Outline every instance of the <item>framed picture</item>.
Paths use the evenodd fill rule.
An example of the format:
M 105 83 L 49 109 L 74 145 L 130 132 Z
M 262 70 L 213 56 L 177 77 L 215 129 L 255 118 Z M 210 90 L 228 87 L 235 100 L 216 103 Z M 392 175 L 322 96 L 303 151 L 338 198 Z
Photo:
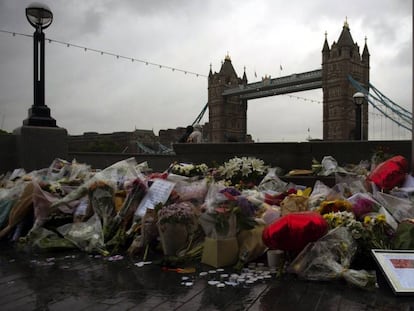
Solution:
M 396 295 L 414 295 L 414 250 L 391 250 L 373 249 L 372 253 L 375 259 L 382 271 L 385 277 Z

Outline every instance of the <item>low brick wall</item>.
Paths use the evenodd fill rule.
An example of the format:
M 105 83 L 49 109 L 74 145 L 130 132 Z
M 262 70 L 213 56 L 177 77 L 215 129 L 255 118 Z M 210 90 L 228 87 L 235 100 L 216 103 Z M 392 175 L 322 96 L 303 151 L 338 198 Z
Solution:
M 393 155 L 404 155 L 411 165 L 412 159 L 411 141 L 363 141 L 327 142 L 321 141 L 293 143 L 237 143 L 215 144 L 206 143 L 200 144 L 174 144 L 175 155 L 149 155 L 126 153 L 110 153 L 76 152 L 69 151 L 67 161 L 75 159 L 79 162 L 88 164 L 95 168 L 101 169 L 124 159 L 135 157 L 138 163 L 147 161 L 150 168 L 156 171 L 164 171 L 174 161 L 198 163 L 205 163 L 210 166 L 222 163 L 235 156 L 253 156 L 264 160 L 268 165 L 280 167 L 287 172 L 293 169 L 310 169 L 313 157 L 320 162 L 327 155 L 333 156 L 341 166 L 348 164 L 356 164 L 363 160 L 369 160 L 375 151 L 381 149 Z M 0 135 L 0 174 L 17 168 L 16 136 L 12 135 Z
M 12 171 L 13 169 L 17 168 L 18 163 L 17 148 L 17 143 L 16 136 L 11 134 L 0 135 L 0 174 L 4 173 L 8 171 Z
M 287 172 L 293 169 L 311 169 L 312 159 L 320 161 L 326 156 L 332 156 L 337 160 L 338 164 L 342 166 L 346 164 L 357 164 L 362 160 L 370 160 L 374 152 L 381 149 L 392 155 L 404 155 L 411 165 L 411 141 L 346 141 L 334 142 L 316 141 L 314 142 L 286 143 L 237 143 L 215 144 L 206 143 L 204 144 L 174 144 L 174 150 L 177 155 L 177 160 L 185 162 L 205 163 L 208 165 L 220 164 L 235 156 L 253 156 L 264 160 L 266 164 L 284 169 Z

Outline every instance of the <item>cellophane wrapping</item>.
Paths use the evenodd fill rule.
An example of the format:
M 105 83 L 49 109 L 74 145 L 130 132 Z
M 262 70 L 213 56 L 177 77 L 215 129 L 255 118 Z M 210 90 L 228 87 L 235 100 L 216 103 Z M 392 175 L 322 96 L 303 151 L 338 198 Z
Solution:
M 368 289 L 372 289 L 376 287 L 376 275 L 375 271 L 358 270 L 350 269 L 351 262 L 357 250 L 357 245 L 350 232 L 344 227 L 337 227 L 316 242 L 309 243 L 288 267 L 287 271 L 296 274 L 303 279 L 317 281 L 329 281 L 343 278 L 350 284 L 360 288 Z

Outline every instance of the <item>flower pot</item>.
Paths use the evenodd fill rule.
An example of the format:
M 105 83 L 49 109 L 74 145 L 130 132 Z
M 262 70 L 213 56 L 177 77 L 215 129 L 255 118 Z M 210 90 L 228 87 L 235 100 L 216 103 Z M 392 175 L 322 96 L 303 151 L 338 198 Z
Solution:
M 167 223 L 165 224 L 159 224 L 158 229 L 161 243 L 164 255 L 176 255 L 178 251 L 183 249 L 187 247 L 188 239 L 188 232 L 186 224 L 174 223 Z

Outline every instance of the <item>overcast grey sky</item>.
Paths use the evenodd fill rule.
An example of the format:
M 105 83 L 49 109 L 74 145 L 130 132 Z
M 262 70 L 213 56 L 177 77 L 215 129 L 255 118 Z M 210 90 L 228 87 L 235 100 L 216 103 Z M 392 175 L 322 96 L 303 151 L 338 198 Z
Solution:
M 223 58 L 229 53 L 236 72 L 241 77 L 245 66 L 249 82 L 254 82 L 266 75 L 276 77 L 321 68 L 321 53 L 326 31 L 329 45 L 338 39 L 346 17 L 353 37 L 362 50 L 366 36 L 371 58 L 371 83 L 392 100 L 411 111 L 412 99 L 412 0 L 314 0 L 310 1 L 292 0 L 238 0 L 147 0 L 50 0 L 41 2 L 51 7 L 54 17 L 52 25 L 44 31 L 48 38 L 207 75 L 211 64 L 213 71 L 219 71 Z M 157 136 L 160 129 L 174 128 L 191 124 L 207 102 L 207 78 L 105 55 L 52 42 L 46 44 L 46 103 L 59 126 L 65 128 L 73 135 L 89 131 L 104 133 L 140 129 L 152 129 Z M 314 138 L 322 138 L 322 89 L 248 101 L 248 131 L 256 141 L 304 141 L 309 134 Z M 33 40 L 29 37 L 0 33 L 0 114 L 1 128 L 10 131 L 22 125 L 33 102 Z M 0 0 L 0 29 L 30 35 L 35 31 L 26 20 L 25 9 L 32 1 Z M 207 112 L 202 122 L 209 121 Z

